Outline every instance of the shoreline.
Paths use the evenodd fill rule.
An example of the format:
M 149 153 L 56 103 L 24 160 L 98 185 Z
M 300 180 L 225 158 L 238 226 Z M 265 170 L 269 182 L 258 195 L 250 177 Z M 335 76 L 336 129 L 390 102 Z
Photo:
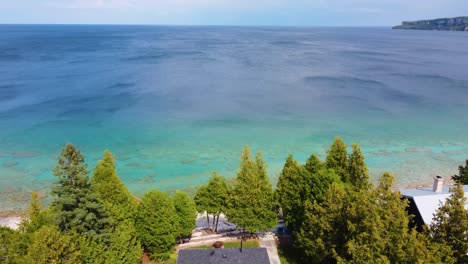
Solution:
M 0 226 L 5 226 L 13 229 L 17 229 L 18 228 L 22 218 L 25 214 L 26 213 L 22 210 L 14 211 L 16 210 L 8 210 L 6 211 L 0 211 Z M 409 184 L 407 185 L 403 188 L 395 188 L 395 190 L 407 189 L 426 188 L 430 188 L 433 184 L 428 182 L 427 184 Z M 205 221 L 206 223 L 206 213 L 202 214 L 199 214 L 199 215 L 197 219 L 200 219 L 196 221 Z M 447 180 L 446 178 L 446 182 L 444 185 L 452 186 L 455 183 L 450 179 L 452 178 L 448 178 Z M 223 214 L 222 220 L 224 220 L 224 216 Z M 137 198 L 136 196 L 133 197 Z

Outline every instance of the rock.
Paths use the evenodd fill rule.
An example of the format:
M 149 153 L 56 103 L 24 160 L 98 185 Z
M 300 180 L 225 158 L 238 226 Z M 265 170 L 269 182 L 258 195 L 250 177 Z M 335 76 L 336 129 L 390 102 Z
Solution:
M 408 152 L 432 152 L 432 149 L 430 148 L 406 148 L 405 151 Z
M 10 162 L 6 162 L 2 164 L 6 167 L 12 167 L 17 165 L 18 163 L 19 162 L 12 161 Z

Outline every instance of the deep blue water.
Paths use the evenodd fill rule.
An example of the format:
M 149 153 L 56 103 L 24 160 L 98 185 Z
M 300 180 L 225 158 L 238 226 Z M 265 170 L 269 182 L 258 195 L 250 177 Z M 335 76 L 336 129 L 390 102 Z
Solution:
M 438 174 L 449 177 L 468 156 L 468 34 L 462 32 L 398 31 L 385 28 L 190 27 L 120 26 L 0 25 L 0 211 L 23 208 L 31 191 L 48 192 L 48 187 L 53 180 L 52 171 L 61 148 L 68 142 L 81 148 L 92 169 L 106 148 L 117 156 L 118 173 L 131 190 L 138 194 L 153 188 L 166 190 L 196 185 L 206 180 L 214 170 L 229 177 L 235 176 L 239 155 L 244 144 L 249 144 L 254 151 L 262 151 L 268 163 L 271 179 L 276 180 L 287 155 L 292 152 L 301 163 L 314 151 L 324 158 L 326 149 L 337 135 L 343 137 L 347 143 L 359 142 L 365 154 L 374 181 L 384 171 L 391 171 L 397 178 L 398 186 L 431 183 L 431 176 Z

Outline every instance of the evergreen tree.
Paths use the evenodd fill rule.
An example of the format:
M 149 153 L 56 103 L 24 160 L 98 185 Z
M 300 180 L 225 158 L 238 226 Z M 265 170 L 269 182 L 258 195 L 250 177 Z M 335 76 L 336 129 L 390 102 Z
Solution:
M 430 232 L 434 242 L 448 245 L 453 251 L 452 256 L 456 259 L 458 263 L 468 263 L 468 259 L 467 255 L 468 249 L 468 212 L 465 208 L 467 201 L 466 197 L 464 195 L 463 187 L 459 181 L 456 186 L 452 188 L 452 194 L 436 212 L 433 218 L 433 222 L 430 226 Z
M 324 164 L 323 163 L 318 157 L 316 154 L 312 154 L 307 160 L 305 166 L 306 169 L 312 174 L 314 174 L 321 170 Z
M 333 169 L 341 178 L 343 182 L 349 182 L 347 170 L 348 165 L 347 154 L 347 149 L 346 145 L 342 139 L 338 137 L 336 137 L 333 143 L 327 151 L 327 156 L 325 164 L 327 168 Z
M 297 161 L 293 160 L 293 156 L 289 155 L 286 161 L 277 183 L 277 192 L 276 192 L 279 205 L 282 210 L 285 223 L 288 227 L 290 229 L 294 231 L 298 231 L 301 225 L 304 213 L 304 202 L 307 200 L 310 193 L 309 174 L 304 167 L 300 165 Z
M 360 149 L 358 144 L 353 144 L 352 147 L 353 153 L 349 156 L 348 173 L 348 178 L 351 184 L 359 188 L 366 188 L 369 184 L 369 180 L 368 169 L 364 159 L 365 158 Z
M 226 179 L 222 176 L 218 175 L 214 172 L 209 181 L 207 186 L 209 210 L 214 216 L 217 220 L 213 219 L 214 231 L 217 232 L 217 230 L 219 219 L 219 215 L 226 212 L 228 204 L 229 195 L 231 190 L 229 185 Z
M 141 246 L 137 238 L 137 234 L 134 225 L 134 215 L 136 212 L 136 201 L 117 175 L 113 155 L 106 149 L 103 159 L 99 161 L 94 171 L 94 175 L 91 180 L 91 188 L 108 211 L 114 223 L 111 235 L 108 242 L 105 247 L 106 263 L 137 263 L 142 254 Z M 102 243 L 100 240 L 95 243 Z
M 195 204 L 191 198 L 187 194 L 183 192 L 177 191 L 174 197 L 174 204 L 178 219 L 179 226 L 178 235 L 179 238 L 182 238 L 190 236 L 196 225 L 197 212 L 196 211 Z
M 22 232 L 28 234 L 32 234 L 43 226 L 48 225 L 53 225 L 53 221 L 52 216 L 50 210 L 44 210 L 43 207 L 42 202 L 39 197 L 38 193 L 34 192 L 31 195 L 31 201 L 27 211 L 27 215 L 23 218 L 18 229 Z
M 109 241 L 109 245 L 105 250 L 105 263 L 114 264 L 132 264 L 130 263 L 138 264 L 143 254 L 143 251 L 140 242 L 137 237 L 136 232 L 133 221 L 127 219 L 119 223 L 113 231 L 110 237 Z M 96 262 L 89 262 L 92 263 L 98 263 Z
M 54 170 L 54 174 L 58 179 L 53 188 L 51 193 L 57 197 L 52 204 L 56 223 L 60 231 L 66 232 L 74 230 L 80 234 L 84 234 L 99 237 L 108 237 L 111 225 L 108 212 L 95 194 L 91 191 L 86 169 L 87 165 L 84 161 L 83 155 L 73 145 L 69 144 L 63 149 L 58 161 L 58 165 Z
M 276 214 L 274 210 L 274 200 L 272 187 L 266 174 L 265 165 L 260 153 L 256 156 L 256 161 L 252 161 L 249 147 L 245 146 L 241 159 L 239 171 L 237 174 L 236 182 L 231 195 L 230 204 L 228 212 L 229 220 L 235 223 L 240 227 L 249 232 L 256 232 L 261 230 L 265 230 L 274 226 L 276 222 Z
M 291 154 L 286 160 L 285 164 L 278 180 L 276 195 L 279 207 L 282 209 L 285 222 L 289 229 L 298 233 L 304 218 L 304 206 L 306 201 L 317 202 L 323 201 L 325 194 L 333 182 L 341 182 L 340 178 L 332 169 L 328 169 L 321 166 L 314 168 L 315 173 L 312 173 L 293 159 Z
M 211 176 L 207 185 L 203 185 L 198 188 L 196 193 L 194 197 L 194 201 L 197 207 L 197 211 L 201 213 L 205 211 L 209 214 L 212 214 L 214 217 L 212 224 L 213 224 L 215 232 L 217 232 L 217 226 L 220 213 L 226 213 L 227 203 L 229 196 L 230 188 L 227 181 L 224 177 L 220 176 L 215 172 L 213 172 L 212 176 Z M 208 223 L 209 225 L 209 219 L 207 214 Z
M 81 263 L 81 255 L 78 247 L 74 243 L 71 236 L 60 233 L 56 227 L 50 226 L 43 227 L 33 234 L 31 242 L 28 248 L 28 252 L 26 257 L 27 261 L 26 263 L 49 264 L 68 263 L 72 264 L 77 263 Z
M 139 204 L 135 226 L 142 245 L 152 260 L 164 260 L 168 259 L 175 246 L 178 233 L 178 222 L 176 210 L 172 201 L 166 194 L 159 191 L 154 190 L 145 194 L 140 204 Z
M 94 171 L 94 175 L 91 180 L 91 186 L 93 191 L 94 191 L 110 213 L 112 217 L 116 222 L 133 219 L 136 208 L 136 201 L 117 175 L 113 155 L 107 150 L 105 150 L 103 159 L 99 161 Z
M 214 213 L 214 209 L 212 209 L 210 197 L 210 193 L 207 185 L 200 185 L 197 190 L 194 196 L 194 201 L 196 206 L 197 212 L 203 214 L 206 210 L 207 216 L 207 222 L 209 225 L 209 214 L 213 214 Z
M 468 158 L 465 162 L 465 166 L 460 165 L 459 168 L 459 175 L 456 175 L 452 176 L 452 178 L 455 182 L 463 184 L 468 184 Z
M 433 246 L 428 239 L 414 230 L 409 228 L 409 218 L 405 210 L 407 206 L 407 201 L 401 199 L 401 195 L 392 191 L 393 177 L 387 173 L 382 176 L 379 186 L 375 188 L 365 188 L 357 189 L 347 185 L 333 184 L 327 193 L 322 203 L 306 202 L 305 220 L 297 239 L 297 243 L 305 255 L 304 261 L 309 263 L 438 263 L 451 260 L 444 258 L 448 248 Z M 434 249 L 441 250 L 442 254 L 431 251 Z
M 12 229 L 8 227 L 0 226 L 0 263 L 5 264 L 18 264 L 27 263 L 24 257 L 27 253 L 28 241 L 25 236 L 18 231 Z

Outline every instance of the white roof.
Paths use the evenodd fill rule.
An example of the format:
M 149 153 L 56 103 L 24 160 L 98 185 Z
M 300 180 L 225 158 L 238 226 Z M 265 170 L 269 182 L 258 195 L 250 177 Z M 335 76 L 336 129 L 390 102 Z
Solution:
M 405 189 L 400 191 L 402 196 L 413 199 L 423 220 L 425 224 L 430 225 L 432 222 L 433 215 L 440 206 L 445 203 L 446 199 L 450 197 L 451 194 L 449 186 L 444 186 L 443 191 L 440 193 L 433 192 L 432 188 Z M 463 187 L 465 194 L 468 199 L 468 185 L 464 185 Z M 468 204 L 465 204 L 465 209 L 468 209 Z

